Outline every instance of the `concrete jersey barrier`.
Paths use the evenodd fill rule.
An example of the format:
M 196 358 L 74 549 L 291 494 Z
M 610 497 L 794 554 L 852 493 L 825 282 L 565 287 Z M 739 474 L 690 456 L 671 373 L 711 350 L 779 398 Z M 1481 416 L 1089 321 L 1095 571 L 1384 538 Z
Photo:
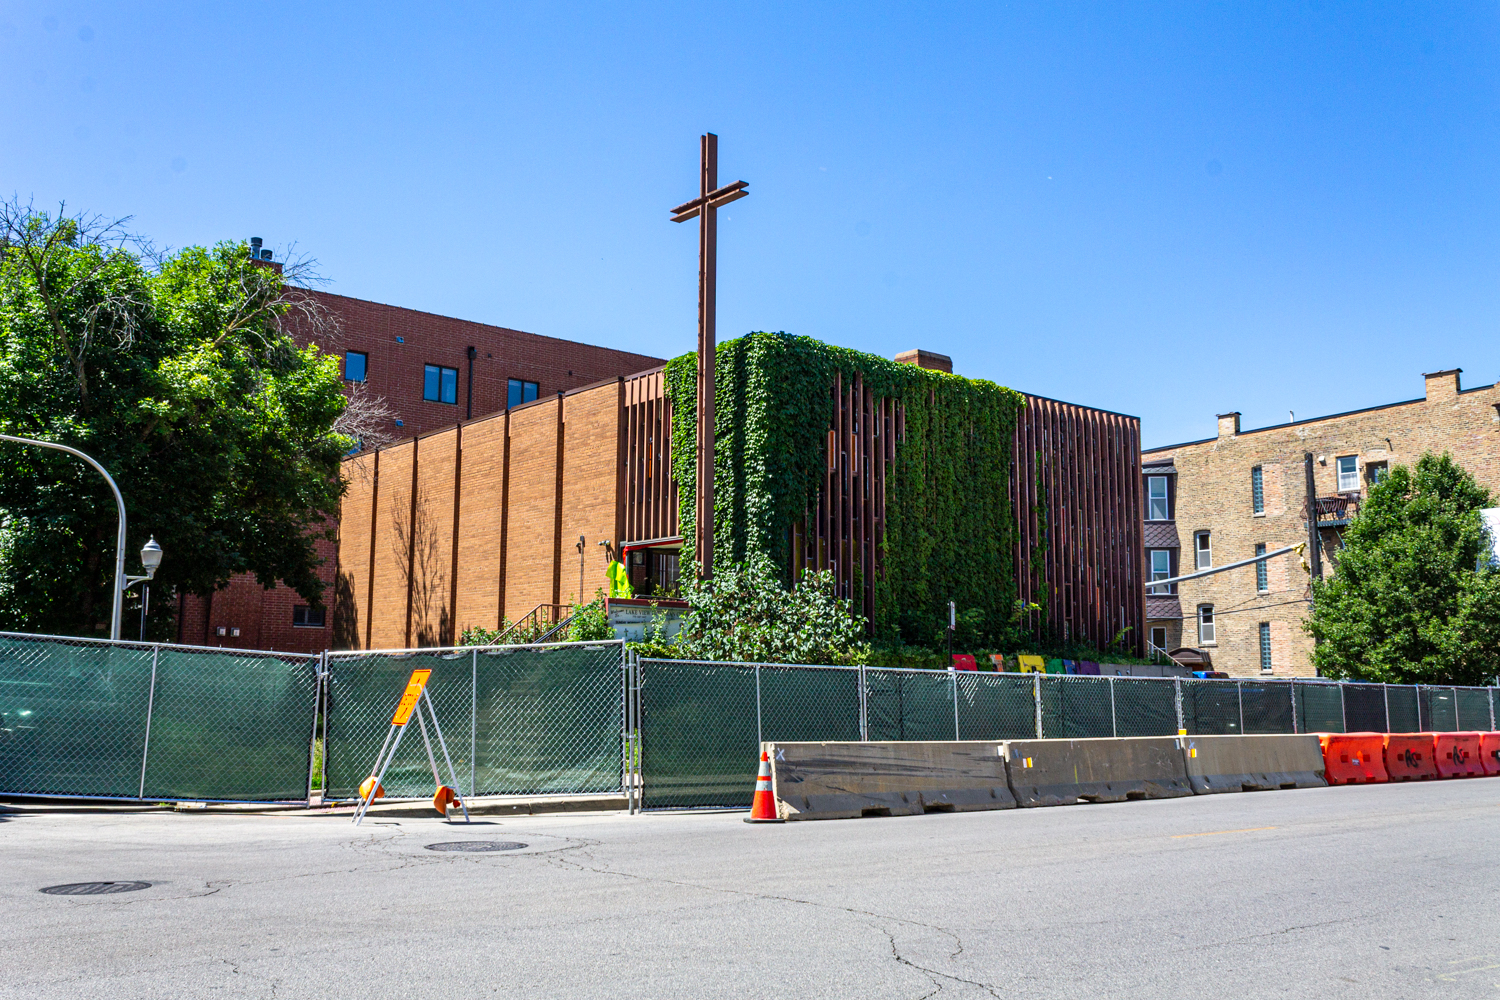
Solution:
M 1128 799 L 1181 797 L 1193 794 L 1185 768 L 1181 740 L 1173 737 L 1141 737 L 1131 738 L 1066 739 L 1007 741 L 1003 748 L 1010 786 L 1019 807 L 1075 804 L 1079 802 L 1120 802 Z
M 936 811 L 965 811 L 1015 808 L 1016 802 L 1008 785 L 1000 742 L 769 742 L 762 745 L 771 759 L 772 783 L 779 818 L 789 820 L 855 818 L 865 815 L 910 815 Z
M 1284 789 L 1326 786 L 1324 758 L 1318 735 L 1219 735 L 1180 737 L 1186 772 L 1192 791 L 1196 794 Z

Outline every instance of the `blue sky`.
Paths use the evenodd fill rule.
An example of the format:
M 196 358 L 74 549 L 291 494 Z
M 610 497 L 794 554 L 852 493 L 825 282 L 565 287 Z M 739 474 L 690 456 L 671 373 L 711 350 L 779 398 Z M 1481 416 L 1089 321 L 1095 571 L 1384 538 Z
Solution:
M 666 209 L 696 193 L 697 135 L 721 135 L 721 181 L 749 180 L 752 196 L 721 213 L 719 335 L 779 328 L 886 355 L 916 346 L 953 355 L 957 371 L 1036 393 L 1140 415 L 1147 446 L 1213 435 L 1216 413 L 1238 408 L 1247 427 L 1420 396 L 1422 371 L 1462 366 L 1467 386 L 1500 378 L 1500 121 L 1500 5 L 1454 3 L 1158 4 L 476 5 L 432 12 L 361 5 L 47 4 L 0 5 L 0 77 L 5 93 L 0 191 L 134 219 L 136 229 L 172 246 L 260 235 L 282 255 L 295 243 L 340 293 L 669 357 L 694 345 L 695 225 L 673 226 Z

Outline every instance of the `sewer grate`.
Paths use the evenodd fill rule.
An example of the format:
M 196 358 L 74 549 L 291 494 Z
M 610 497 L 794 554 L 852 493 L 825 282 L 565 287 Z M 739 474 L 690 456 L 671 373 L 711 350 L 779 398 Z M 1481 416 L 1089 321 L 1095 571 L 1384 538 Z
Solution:
M 425 845 L 426 850 L 441 852 L 464 852 L 468 853 L 483 852 L 510 851 L 522 849 L 528 846 L 524 843 L 509 841 L 461 841 L 459 842 L 444 842 Z
M 147 889 L 151 886 L 151 882 L 137 881 L 108 881 L 104 882 L 89 882 L 59 885 L 42 888 L 38 891 L 46 894 L 68 896 L 113 894 Z

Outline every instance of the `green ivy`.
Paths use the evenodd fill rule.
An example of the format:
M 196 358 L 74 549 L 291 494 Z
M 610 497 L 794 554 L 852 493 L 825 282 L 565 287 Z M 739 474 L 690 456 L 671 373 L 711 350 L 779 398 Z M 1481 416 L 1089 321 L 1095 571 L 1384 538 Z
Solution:
M 998 638 L 1008 633 L 1015 594 L 1013 558 L 1015 527 L 1008 497 L 1012 439 L 1024 396 L 993 383 L 938 372 L 788 334 L 759 332 L 719 344 L 716 358 L 715 567 L 743 563 L 765 554 L 789 578 L 791 528 L 815 507 L 824 478 L 827 433 L 835 413 L 831 388 L 838 374 L 848 386 L 858 374 L 876 396 L 899 401 L 905 408 L 906 432 L 887 478 L 887 520 L 881 560 L 885 573 L 875 581 L 873 636 L 878 642 L 931 645 L 946 624 L 947 602 L 980 612 L 979 632 Z M 696 354 L 671 359 L 664 374 L 673 409 L 672 445 L 684 563 L 694 561 L 696 398 Z

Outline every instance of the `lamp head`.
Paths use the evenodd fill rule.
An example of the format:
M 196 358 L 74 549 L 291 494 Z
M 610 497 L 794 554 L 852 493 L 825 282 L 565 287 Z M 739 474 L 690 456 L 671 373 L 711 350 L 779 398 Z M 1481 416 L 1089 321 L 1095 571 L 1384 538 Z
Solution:
M 148 574 L 154 574 L 161 563 L 164 552 L 152 536 L 142 549 L 140 554 L 142 563 Z

